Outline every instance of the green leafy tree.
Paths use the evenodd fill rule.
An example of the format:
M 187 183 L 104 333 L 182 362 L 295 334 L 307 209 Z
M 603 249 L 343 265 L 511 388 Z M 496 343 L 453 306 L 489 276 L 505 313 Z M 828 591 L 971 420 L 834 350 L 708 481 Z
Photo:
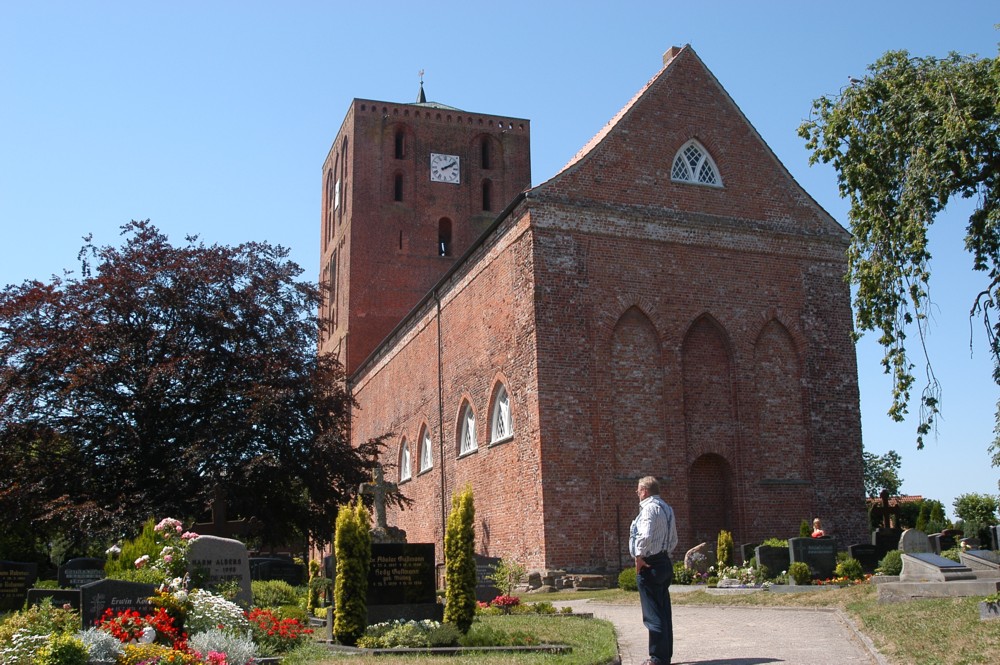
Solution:
M 899 495 L 900 490 L 903 480 L 898 476 L 901 465 L 901 458 L 894 450 L 890 450 L 886 454 L 879 456 L 863 450 L 863 477 L 866 495 L 871 498 L 879 497 L 882 490 L 888 490 L 889 494 L 895 496 Z
M 359 499 L 355 504 L 342 506 L 337 516 L 334 543 L 337 568 L 334 591 L 335 596 L 334 635 L 342 644 L 353 645 L 363 635 L 367 625 L 367 587 L 371 553 L 370 514 Z
M 445 622 L 452 624 L 466 634 L 472 624 L 475 615 L 476 601 L 475 593 L 476 581 L 476 572 L 474 556 L 474 534 L 475 511 L 471 486 L 467 486 L 452 497 L 452 507 L 448 517 L 445 536 L 446 596 L 444 615 Z
M 494 583 L 496 587 L 502 595 L 512 596 L 516 587 L 522 580 L 526 572 L 526 568 L 522 565 L 512 559 L 502 558 L 496 566 L 492 574 L 488 575 L 487 578 Z
M 966 493 L 955 498 L 954 503 L 955 514 L 961 519 L 968 522 L 976 522 L 982 524 L 992 524 L 997 522 L 998 499 L 990 494 L 972 493 Z
M 378 444 L 351 447 L 347 433 L 352 399 L 344 386 L 342 369 L 332 356 L 316 355 L 321 289 L 298 278 L 302 271 L 282 247 L 261 243 L 209 247 L 193 238 L 176 247 L 148 221 L 125 224 L 122 247 L 96 246 L 88 237 L 80 253 L 80 273 L 8 286 L 0 292 L 0 512 L 39 533 L 89 533 L 107 542 L 137 533 L 144 519 L 172 514 L 186 522 L 200 516 L 218 487 L 225 492 L 231 517 L 255 517 L 263 527 L 258 536 L 265 545 L 308 536 L 322 546 L 338 508 L 370 474 Z
M 924 355 L 925 385 L 921 393 L 916 445 L 921 448 L 939 410 L 940 388 L 923 344 L 932 305 L 929 288 L 931 255 L 926 234 L 930 225 L 953 197 L 974 198 L 977 204 L 966 227 L 965 243 L 973 258 L 973 269 L 985 273 L 984 287 L 970 307 L 972 317 L 982 316 L 994 361 L 994 379 L 1000 384 L 1000 321 L 990 320 L 1000 298 L 1000 60 L 953 54 L 941 59 L 912 57 L 905 51 L 890 51 L 869 67 L 868 74 L 833 96 L 814 100 L 812 117 L 798 128 L 812 154 L 809 161 L 831 163 L 838 175 L 840 195 L 850 200 L 851 243 L 848 254 L 848 276 L 854 291 L 857 331 L 876 331 L 885 353 L 881 363 L 893 382 L 890 416 L 900 422 L 908 412 L 914 380 L 914 366 L 907 347 L 907 335 L 916 332 Z M 1000 451 L 994 442 L 995 463 L 1000 464 Z

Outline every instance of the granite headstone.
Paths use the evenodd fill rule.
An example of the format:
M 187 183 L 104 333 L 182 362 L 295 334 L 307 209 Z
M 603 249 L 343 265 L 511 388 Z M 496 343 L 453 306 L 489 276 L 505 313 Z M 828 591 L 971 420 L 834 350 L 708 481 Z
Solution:
M 276 580 L 284 581 L 293 586 L 299 586 L 304 584 L 305 572 L 304 566 L 284 557 L 249 557 L 250 579 L 263 581 Z
M 0 560 L 0 610 L 18 610 L 22 608 L 26 600 L 27 592 L 33 585 L 37 577 L 37 563 L 31 563 Z
M 444 607 L 437 602 L 435 579 L 434 545 L 429 543 L 372 543 L 367 596 L 369 625 L 394 619 L 409 620 L 430 619 L 440 621 Z
M 827 579 L 833 577 L 837 562 L 837 550 L 836 539 L 831 537 L 815 538 L 805 537 L 789 538 L 790 563 L 802 562 L 808 565 L 814 579 Z
M 901 534 L 898 548 L 901 552 L 909 554 L 926 553 L 931 553 L 931 545 L 927 535 L 923 532 L 916 529 L 907 529 Z
M 85 629 L 94 626 L 108 608 L 116 613 L 125 610 L 134 610 L 143 615 L 155 613 L 155 609 L 149 599 L 155 593 L 156 585 L 146 584 L 108 578 L 83 585 L 80 590 L 82 596 L 81 603 L 82 622 Z
M 205 586 L 210 587 L 218 584 L 235 581 L 240 585 L 234 601 L 248 607 L 252 601 L 252 594 L 248 552 L 246 546 L 238 540 L 211 536 L 200 536 L 192 540 L 187 554 L 189 571 L 196 577 L 203 577 Z
M 849 556 L 859 562 L 864 572 L 873 575 L 880 561 L 877 546 L 869 544 L 855 544 L 848 547 Z
M 789 547 L 777 547 L 761 545 L 755 548 L 755 557 L 758 568 L 762 566 L 765 567 L 769 575 L 776 576 L 788 570 L 790 563 L 790 554 Z
M 476 576 L 476 599 L 481 602 L 490 602 L 501 593 L 494 582 L 488 578 L 495 573 L 497 565 L 502 561 L 499 557 L 491 557 L 475 554 Z
M 901 533 L 900 529 L 882 527 L 884 528 L 879 528 L 872 532 L 872 543 L 877 549 L 878 555 L 880 560 L 884 557 L 887 552 L 899 549 L 899 544 Z
M 27 606 L 33 606 L 41 604 L 43 600 L 50 599 L 53 607 L 63 607 L 68 606 L 73 609 L 78 610 L 82 609 L 82 593 L 80 589 L 47 589 L 33 588 L 28 590 L 27 595 Z
M 100 558 L 74 558 L 59 566 L 57 575 L 59 586 L 79 588 L 85 584 L 105 578 L 104 570 L 105 560 Z

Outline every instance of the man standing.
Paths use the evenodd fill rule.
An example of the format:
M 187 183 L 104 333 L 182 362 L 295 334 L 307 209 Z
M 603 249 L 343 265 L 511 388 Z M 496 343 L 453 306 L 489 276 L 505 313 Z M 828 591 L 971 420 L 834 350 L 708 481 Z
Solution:
M 640 501 L 640 513 L 631 524 L 629 544 L 630 554 L 634 557 L 644 625 L 649 633 L 649 658 L 641 665 L 669 665 L 672 655 L 673 642 L 671 609 L 669 586 L 673 579 L 673 567 L 670 556 L 678 541 L 673 509 L 659 497 L 659 483 L 655 477 L 647 476 L 638 481 L 637 493 Z

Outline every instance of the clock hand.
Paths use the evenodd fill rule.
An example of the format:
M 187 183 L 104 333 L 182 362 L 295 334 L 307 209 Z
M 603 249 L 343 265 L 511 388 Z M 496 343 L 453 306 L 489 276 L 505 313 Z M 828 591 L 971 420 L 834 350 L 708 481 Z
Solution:
M 450 163 L 441 167 L 442 170 L 454 167 L 457 164 L 454 161 Z

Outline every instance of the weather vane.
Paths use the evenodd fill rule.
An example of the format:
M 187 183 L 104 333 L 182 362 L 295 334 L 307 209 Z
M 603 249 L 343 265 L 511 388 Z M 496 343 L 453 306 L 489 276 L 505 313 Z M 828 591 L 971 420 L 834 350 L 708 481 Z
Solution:
M 420 69 L 419 72 L 419 76 L 421 86 L 422 84 L 425 71 L 424 69 Z

